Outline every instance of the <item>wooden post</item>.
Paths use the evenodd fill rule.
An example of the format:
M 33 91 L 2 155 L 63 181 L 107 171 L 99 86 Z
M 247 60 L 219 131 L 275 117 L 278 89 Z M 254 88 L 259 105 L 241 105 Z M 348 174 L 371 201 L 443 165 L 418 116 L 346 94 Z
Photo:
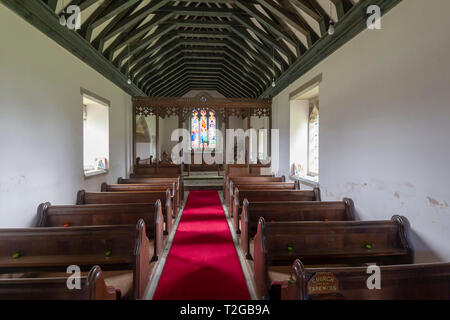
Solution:
M 229 117 L 228 110 L 229 109 L 225 108 L 225 129 L 223 143 L 223 151 L 224 155 L 223 156 L 224 162 L 224 166 L 226 165 L 227 157 L 226 159 L 227 153 L 227 130 L 229 127 Z
M 269 124 L 268 141 L 268 153 L 267 153 L 271 160 L 270 162 L 272 166 L 272 145 L 271 147 L 272 139 L 271 133 L 272 127 L 272 107 L 271 105 L 269 112 Z
M 136 163 L 136 126 L 136 107 L 133 103 L 132 108 L 132 112 L 133 116 L 132 121 L 132 128 L 133 132 L 132 137 L 132 146 L 133 162 L 132 160 L 133 166 L 133 174 L 134 172 L 134 167 L 135 163 L 136 165 L 139 163 Z
M 250 165 L 250 136 L 249 134 L 246 138 L 247 139 L 246 148 L 247 152 L 246 163 L 248 165 Z M 248 109 L 247 112 L 247 131 L 250 135 L 251 122 L 251 109 Z
M 160 107 L 157 107 L 156 110 L 156 173 L 158 173 L 159 163 L 159 147 L 160 143 L 159 138 L 159 123 Z

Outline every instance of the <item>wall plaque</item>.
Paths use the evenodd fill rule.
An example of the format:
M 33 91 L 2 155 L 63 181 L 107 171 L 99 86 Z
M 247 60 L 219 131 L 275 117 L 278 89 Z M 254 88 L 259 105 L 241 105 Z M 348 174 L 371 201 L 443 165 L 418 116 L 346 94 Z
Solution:
M 317 273 L 308 281 L 308 295 L 320 295 L 325 294 L 338 293 L 339 289 L 339 284 L 337 278 L 331 273 Z

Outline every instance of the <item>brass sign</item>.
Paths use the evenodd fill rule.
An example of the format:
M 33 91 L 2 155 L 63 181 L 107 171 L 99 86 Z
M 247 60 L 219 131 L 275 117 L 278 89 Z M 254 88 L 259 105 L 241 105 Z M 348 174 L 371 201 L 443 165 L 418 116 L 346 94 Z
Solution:
M 339 284 L 337 278 L 331 273 L 317 273 L 308 281 L 308 291 L 309 295 L 320 295 L 325 294 L 338 293 L 339 289 Z

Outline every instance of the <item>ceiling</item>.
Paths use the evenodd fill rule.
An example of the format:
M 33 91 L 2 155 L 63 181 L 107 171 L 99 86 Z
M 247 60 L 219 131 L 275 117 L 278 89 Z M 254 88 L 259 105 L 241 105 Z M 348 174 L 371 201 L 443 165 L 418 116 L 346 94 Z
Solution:
M 331 36 L 326 33 L 331 19 L 335 22 L 337 35 L 342 23 L 342 32 L 351 27 L 347 20 L 363 17 L 365 13 L 353 9 L 369 1 L 363 0 L 212 0 L 206 1 L 156 0 L 34 0 L 45 6 L 56 18 L 72 4 L 81 8 L 81 28 L 75 32 L 87 45 L 70 50 L 87 60 L 89 64 L 102 64 L 101 72 L 106 73 L 105 68 L 114 68 L 109 73 L 123 88 L 128 77 L 132 78 L 133 95 L 164 96 L 182 96 L 192 90 L 215 90 L 227 97 L 253 98 L 270 96 L 279 91 L 303 70 L 302 66 L 310 67 L 311 62 L 317 63 L 337 48 L 345 37 Z M 25 10 L 13 4 L 16 0 L 4 0 L 15 11 Z M 388 2 L 399 2 L 399 0 L 372 0 L 383 5 Z M 69 37 L 60 33 L 56 36 L 47 30 L 42 30 L 52 37 Z M 38 8 L 29 6 L 27 14 L 34 13 Z M 37 16 L 44 20 L 44 12 Z M 42 29 L 38 22 L 30 21 Z M 324 52 L 312 52 L 321 48 Z M 96 55 L 95 60 L 87 55 Z M 335 40 L 336 47 L 330 46 Z M 274 79 L 276 87 L 271 87 Z M 72 44 L 65 43 L 66 48 Z M 56 39 L 60 43 L 65 41 Z

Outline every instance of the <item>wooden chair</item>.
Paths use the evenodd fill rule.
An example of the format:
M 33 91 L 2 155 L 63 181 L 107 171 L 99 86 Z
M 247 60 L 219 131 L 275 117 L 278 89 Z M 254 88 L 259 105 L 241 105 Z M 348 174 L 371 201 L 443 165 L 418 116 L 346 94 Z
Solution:
M 146 225 L 146 235 L 150 242 L 152 261 L 157 261 L 163 250 L 165 245 L 163 234 L 164 234 L 164 218 L 162 212 L 161 203 L 158 199 L 154 204 L 138 204 L 134 203 L 128 204 L 104 204 L 64 206 L 54 206 L 47 202 L 39 205 L 37 212 L 37 220 L 36 227 L 69 227 L 92 226 L 121 225 L 135 225 L 142 218 Z
M 450 263 L 435 263 L 380 266 L 381 289 L 368 289 L 367 282 L 370 275 L 365 267 L 338 267 L 316 268 L 305 268 L 300 260 L 295 260 L 292 270 L 291 287 L 286 287 L 284 297 L 286 299 L 315 300 L 335 300 L 339 299 L 354 300 L 450 300 Z
M 78 191 L 76 205 L 97 204 L 116 204 L 139 203 L 153 204 L 159 199 L 163 205 L 162 208 L 165 224 L 166 222 L 166 234 L 170 233 L 172 229 L 173 221 L 175 218 L 171 194 L 171 192 L 168 188 L 165 192 L 161 191 L 125 192 L 109 192 L 91 193 L 84 190 Z
M 82 276 L 80 280 L 80 288 L 71 290 L 67 288 L 67 277 L 51 278 L 18 278 L 0 279 L 0 300 L 114 300 L 118 299 L 118 292 L 112 287 L 106 285 L 103 272 L 99 266 L 94 266 L 87 276 Z
M 413 263 L 413 253 L 408 236 L 409 225 L 407 219 L 401 216 L 395 216 L 389 221 L 301 222 L 265 222 L 265 218 L 260 218 L 254 244 L 254 266 L 256 287 L 260 298 L 268 299 L 272 292 L 272 298 L 277 290 L 272 290 L 273 284 L 289 281 L 291 270 L 292 261 L 299 258 L 306 267 L 331 266 L 360 266 L 366 264 L 388 265 Z
M 173 205 L 174 211 L 174 215 L 178 215 L 180 206 L 181 204 L 179 194 L 176 189 L 176 185 L 175 181 L 170 183 L 148 184 L 113 184 L 111 185 L 104 182 L 101 186 L 101 192 L 132 192 L 157 191 L 161 191 L 165 192 L 167 189 L 171 190 L 171 197 Z
M 261 217 L 270 222 L 314 221 L 355 221 L 354 202 L 348 198 L 344 198 L 341 202 L 311 202 L 299 201 L 295 202 L 291 201 L 277 202 L 249 202 L 245 198 L 241 216 L 241 224 L 242 228 L 241 237 L 241 247 L 247 259 L 252 259 L 253 251 L 253 239 L 257 232 L 258 223 Z
M 122 296 L 137 299 L 143 299 L 149 282 L 150 273 L 154 263 L 150 264 L 150 244 L 146 234 L 145 223 L 142 219 L 135 225 L 95 226 L 81 227 L 49 228 L 0 229 L 0 274 L 16 273 L 25 273 L 23 277 L 28 278 L 30 274 L 41 278 L 52 276 L 56 271 L 59 275 L 66 273 L 68 266 L 79 266 L 82 271 L 89 271 L 94 265 L 99 265 L 104 272 L 106 284 L 121 290 Z
M 250 202 L 262 202 L 269 201 L 267 202 L 278 201 L 276 202 L 285 201 L 321 201 L 320 189 L 316 187 L 313 191 L 290 190 L 256 190 L 247 188 L 243 184 L 241 192 L 237 186 L 233 193 L 233 198 L 231 214 L 233 218 L 233 222 L 235 229 L 238 234 L 240 233 L 240 215 L 244 200 L 245 199 Z

